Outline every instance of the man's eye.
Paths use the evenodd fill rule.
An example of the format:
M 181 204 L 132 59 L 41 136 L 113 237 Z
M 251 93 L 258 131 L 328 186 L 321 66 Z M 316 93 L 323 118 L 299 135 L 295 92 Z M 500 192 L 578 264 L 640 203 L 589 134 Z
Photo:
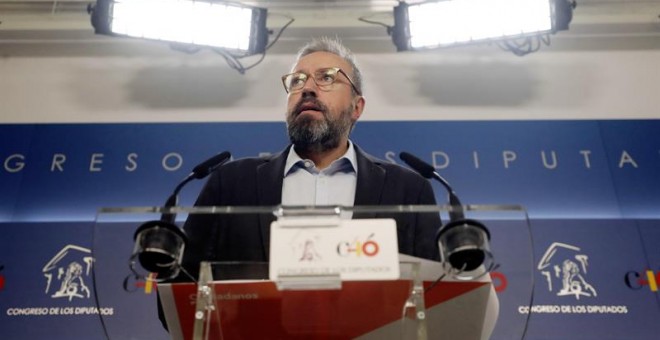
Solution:
M 330 83 L 334 82 L 335 77 L 334 74 L 328 73 L 322 75 L 321 80 L 325 83 Z
M 290 82 L 290 86 L 293 87 L 298 86 L 304 83 L 304 77 L 293 77 Z

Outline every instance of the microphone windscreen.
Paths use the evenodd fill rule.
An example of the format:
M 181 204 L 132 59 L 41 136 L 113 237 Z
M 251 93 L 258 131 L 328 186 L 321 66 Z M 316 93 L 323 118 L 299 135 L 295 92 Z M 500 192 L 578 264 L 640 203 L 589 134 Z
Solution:
M 428 179 L 433 178 L 435 170 L 434 167 L 411 154 L 407 152 L 401 152 L 399 156 L 405 163 L 424 177 Z
M 228 160 L 231 156 L 230 152 L 225 151 L 218 154 L 201 163 L 195 167 L 192 171 L 193 177 L 197 179 L 201 179 L 207 176 L 219 166 Z

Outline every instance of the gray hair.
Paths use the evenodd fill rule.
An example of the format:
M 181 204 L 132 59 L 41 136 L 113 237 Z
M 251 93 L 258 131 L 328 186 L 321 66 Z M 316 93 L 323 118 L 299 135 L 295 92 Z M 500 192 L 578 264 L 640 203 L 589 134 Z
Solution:
M 356 59 L 354 55 L 347 47 L 343 45 L 339 38 L 320 37 L 322 38 L 316 38 L 305 45 L 299 50 L 296 58 L 296 62 L 305 56 L 317 52 L 326 52 L 334 54 L 345 60 L 353 69 L 353 75 L 351 79 L 360 93 L 363 93 L 362 86 L 362 77 L 361 72 L 357 65 Z M 357 95 L 353 89 L 354 95 Z

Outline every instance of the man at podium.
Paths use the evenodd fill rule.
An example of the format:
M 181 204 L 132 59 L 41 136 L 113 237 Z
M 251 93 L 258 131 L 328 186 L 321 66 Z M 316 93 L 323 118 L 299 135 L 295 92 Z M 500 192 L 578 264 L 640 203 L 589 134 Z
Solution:
M 313 206 L 328 205 L 351 206 L 374 205 L 434 205 L 435 199 L 430 183 L 418 174 L 401 166 L 377 159 L 368 154 L 349 139 L 351 131 L 364 111 L 366 102 L 362 89 L 362 76 L 353 54 L 337 40 L 323 38 L 312 41 L 301 48 L 290 72 L 281 77 L 288 98 L 286 112 L 287 129 L 291 144 L 278 153 L 264 158 L 246 158 L 227 163 L 214 171 L 196 201 L 196 206 Z M 184 254 L 183 265 L 195 276 L 200 261 L 268 261 L 269 245 L 269 226 L 275 217 L 246 215 L 218 219 L 196 216 L 189 218 L 184 228 L 189 239 Z M 438 213 L 422 214 L 400 214 L 396 217 L 399 249 L 401 253 L 434 260 L 440 258 L 434 235 L 441 225 Z M 351 218 L 371 218 L 375 215 L 356 214 Z
M 267 157 L 239 159 L 225 164 L 214 170 L 195 203 L 199 206 L 366 206 L 383 205 L 436 205 L 435 199 L 430 182 L 415 172 L 392 163 L 380 160 L 368 154 L 348 137 L 364 110 L 366 102 L 362 88 L 362 76 L 353 54 L 337 40 L 323 38 L 312 41 L 301 48 L 290 72 L 281 77 L 287 95 L 286 120 L 290 144 L 278 153 Z M 184 227 L 188 240 L 184 252 L 182 264 L 185 269 L 177 278 L 189 281 L 198 278 L 200 261 L 233 262 L 269 262 L 270 227 L 275 218 L 273 214 L 248 214 L 202 215 L 198 214 L 189 216 Z M 346 218 L 393 218 L 396 222 L 396 233 L 399 253 L 435 261 L 440 259 L 436 233 L 442 225 L 438 213 L 375 214 L 343 212 Z M 472 308 L 460 308 L 470 316 L 444 312 L 455 307 L 452 303 L 439 309 L 437 300 L 435 309 L 428 311 L 434 320 L 441 320 L 440 315 L 452 317 L 429 326 L 429 330 L 442 329 L 442 334 L 476 334 L 468 338 L 487 338 L 492 330 L 493 321 L 482 331 L 481 320 L 479 326 L 455 327 L 454 317 L 466 320 L 480 320 L 486 311 L 485 302 L 467 304 Z M 489 299 L 490 320 L 496 319 L 497 302 L 493 292 L 486 289 L 469 301 L 484 301 Z M 307 297 L 296 304 L 292 316 L 295 324 L 306 324 L 300 318 L 312 313 L 299 313 L 297 307 L 309 305 Z M 401 314 L 401 305 L 385 302 L 377 300 L 394 309 L 394 314 Z M 286 314 L 278 309 L 274 313 L 286 320 Z M 373 312 L 364 315 L 384 315 L 385 311 Z M 312 258 L 314 254 L 310 252 L 300 259 Z M 248 333 L 253 327 L 238 327 Z M 456 333 L 448 332 L 447 324 Z M 405 285 L 404 291 L 409 294 L 409 288 Z M 382 327 L 381 331 L 386 332 L 390 328 Z M 366 295 L 365 291 L 354 296 Z M 264 304 L 255 310 L 263 310 Z

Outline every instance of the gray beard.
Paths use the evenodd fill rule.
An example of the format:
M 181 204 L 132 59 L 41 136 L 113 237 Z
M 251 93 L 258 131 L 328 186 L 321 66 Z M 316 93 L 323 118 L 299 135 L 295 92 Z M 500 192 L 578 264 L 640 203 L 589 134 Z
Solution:
M 340 115 L 336 120 L 333 120 L 327 112 L 323 111 L 323 119 L 319 120 L 306 116 L 301 116 L 293 117 L 293 115 L 288 115 L 287 120 L 287 127 L 290 140 L 297 150 L 309 152 L 323 152 L 334 149 L 338 147 L 342 136 L 348 136 L 353 123 L 351 119 L 351 114 L 353 107 L 349 105 Z

